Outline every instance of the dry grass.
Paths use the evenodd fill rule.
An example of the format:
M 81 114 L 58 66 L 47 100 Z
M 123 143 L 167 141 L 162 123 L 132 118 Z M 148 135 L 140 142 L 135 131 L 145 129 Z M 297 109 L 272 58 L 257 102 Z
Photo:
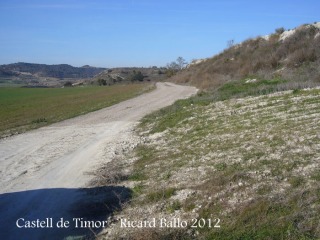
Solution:
M 320 37 L 316 37 L 320 30 L 311 25 L 297 28 L 295 34 L 288 38 L 282 41 L 279 40 L 280 32 L 278 31 L 270 36 L 268 40 L 259 37 L 255 39 L 249 39 L 238 45 L 233 46 L 225 50 L 221 53 L 199 64 L 191 66 L 187 69 L 171 78 L 172 81 L 179 83 L 189 83 L 203 89 L 210 90 L 215 89 L 227 82 L 231 80 L 236 81 L 250 77 L 254 77 L 269 80 L 275 77 L 285 79 L 294 84 L 304 82 L 309 82 L 319 84 L 320 46 Z

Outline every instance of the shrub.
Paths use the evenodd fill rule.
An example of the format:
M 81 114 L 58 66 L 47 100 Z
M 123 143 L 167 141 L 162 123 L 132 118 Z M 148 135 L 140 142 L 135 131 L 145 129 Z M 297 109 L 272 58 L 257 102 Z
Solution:
M 167 210 L 171 213 L 172 213 L 177 210 L 181 209 L 181 203 L 177 200 L 176 200 L 170 204 L 167 208 Z
M 175 194 L 176 189 L 174 188 L 167 188 L 169 189 L 165 189 L 148 193 L 146 197 L 149 202 L 157 202 L 163 199 L 168 199 L 173 195 Z
M 32 123 L 39 124 L 39 123 L 43 123 L 47 122 L 47 119 L 45 118 L 39 118 L 37 119 L 32 121 Z
M 281 34 L 286 30 L 282 27 L 278 28 L 274 31 L 278 34 Z
M 98 79 L 98 82 L 99 86 L 105 86 L 107 83 L 105 79 Z
M 131 81 L 143 81 L 144 77 L 144 75 L 140 72 L 142 71 L 137 71 L 137 72 L 134 70 L 131 76 Z
M 64 86 L 65 87 L 72 87 L 72 83 L 69 81 L 65 83 Z
M 303 63 L 308 62 L 314 62 L 317 58 L 316 54 L 315 56 L 315 51 L 312 49 L 299 49 L 293 53 L 289 59 L 288 65 L 292 67 L 298 67 L 302 65 Z

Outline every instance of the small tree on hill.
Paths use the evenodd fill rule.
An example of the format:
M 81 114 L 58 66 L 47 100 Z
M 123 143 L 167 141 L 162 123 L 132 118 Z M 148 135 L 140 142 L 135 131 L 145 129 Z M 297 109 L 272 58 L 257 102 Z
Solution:
M 184 69 L 187 64 L 186 60 L 184 58 L 180 57 L 178 57 L 176 61 L 172 61 L 172 62 L 167 64 L 167 69 L 166 73 L 167 77 L 170 77 L 174 75 L 179 71 L 183 69 Z
M 282 26 L 281 28 L 278 28 L 274 31 L 278 34 L 282 34 L 285 30 Z
M 227 47 L 230 48 L 234 46 L 234 39 L 230 39 L 232 40 L 228 40 L 227 43 Z
M 180 57 L 178 57 L 176 61 L 176 62 L 178 66 L 179 70 L 182 70 L 187 64 L 186 60 L 184 58 Z
M 105 79 L 98 79 L 98 82 L 99 86 L 105 86 L 107 83 Z

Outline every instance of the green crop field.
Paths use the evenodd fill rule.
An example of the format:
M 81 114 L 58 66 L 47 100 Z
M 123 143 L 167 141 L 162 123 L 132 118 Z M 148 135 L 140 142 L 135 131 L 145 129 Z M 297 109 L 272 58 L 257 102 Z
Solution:
M 0 137 L 6 136 L 32 129 L 90 112 L 106 107 L 141 94 L 151 88 L 151 84 L 130 84 L 128 85 L 118 85 L 106 87 L 99 87 L 95 86 L 68 88 L 0 88 Z

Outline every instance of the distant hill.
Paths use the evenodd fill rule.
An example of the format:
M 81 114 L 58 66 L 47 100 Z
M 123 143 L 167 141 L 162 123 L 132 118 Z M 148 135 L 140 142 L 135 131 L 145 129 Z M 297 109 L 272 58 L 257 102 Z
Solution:
M 70 65 L 65 64 L 53 65 L 40 64 L 28 63 L 18 62 L 20 63 L 16 63 L 5 65 L 0 65 L 0 76 L 7 76 L 32 75 L 35 77 L 49 77 L 62 79 L 69 78 L 80 79 L 87 78 L 91 78 L 105 69 L 106 68 L 101 68 L 91 67 L 87 65 L 82 67 L 74 67 Z
M 188 83 L 196 86 L 202 89 L 209 90 L 217 89 L 225 84 L 243 80 L 244 81 L 265 81 L 263 85 L 268 85 L 268 80 L 278 81 L 277 88 L 284 90 L 287 89 L 309 87 L 320 85 L 320 21 L 313 24 L 306 24 L 291 30 L 286 30 L 282 28 L 277 29 L 273 34 L 266 36 L 249 39 L 239 44 L 229 44 L 229 47 L 221 53 L 211 58 L 195 61 L 187 68 L 171 78 L 171 81 L 179 83 Z M 262 87 L 267 88 L 267 86 Z
M 98 81 L 103 81 L 107 85 L 111 85 L 119 83 L 127 83 L 141 81 L 159 81 L 163 80 L 167 77 L 165 68 L 152 67 L 148 68 L 122 67 L 124 68 L 98 68 L 87 65 L 80 67 L 75 67 L 66 64 L 52 65 L 28 63 L 12 63 L 14 64 L 0 65 L 0 85 L 20 84 L 30 86 L 61 86 L 67 82 L 75 85 L 82 84 L 98 84 Z
M 93 81 L 98 81 L 99 79 L 103 79 L 106 83 L 108 85 L 112 85 L 112 84 L 129 82 L 144 81 L 159 81 L 163 80 L 167 78 L 166 71 L 168 69 L 155 67 L 146 68 L 128 67 L 124 67 L 122 68 L 113 68 L 105 70 L 94 77 Z

